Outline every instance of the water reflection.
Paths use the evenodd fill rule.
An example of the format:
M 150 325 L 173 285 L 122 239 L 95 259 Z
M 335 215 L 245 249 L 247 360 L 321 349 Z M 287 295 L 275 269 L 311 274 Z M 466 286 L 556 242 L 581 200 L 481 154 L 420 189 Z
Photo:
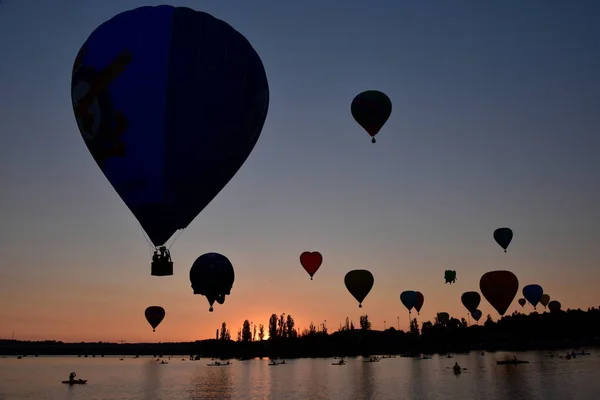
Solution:
M 146 362 L 143 368 L 144 380 L 143 390 L 144 394 L 144 400 L 158 400 L 158 391 L 160 387 L 160 373 L 159 369 L 162 367 L 154 360 L 150 362 Z
M 233 366 L 227 366 L 225 367 L 201 367 L 196 370 L 193 376 L 192 383 L 192 387 L 190 391 L 190 400 L 221 399 L 227 400 L 232 398 L 235 391 L 233 386 L 233 382 L 231 376 Z
M 362 367 L 360 370 L 360 379 L 356 379 L 356 382 L 359 382 L 358 389 L 355 393 L 355 395 L 360 394 L 363 399 L 372 399 L 374 395 L 374 386 L 373 369 L 378 367 L 379 363 L 362 362 Z M 361 362 L 361 359 L 356 361 Z

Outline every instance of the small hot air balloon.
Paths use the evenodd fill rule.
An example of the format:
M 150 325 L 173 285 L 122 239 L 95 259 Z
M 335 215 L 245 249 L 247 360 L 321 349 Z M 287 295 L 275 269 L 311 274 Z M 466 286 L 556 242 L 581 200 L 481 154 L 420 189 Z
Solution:
M 449 283 L 451 284 L 456 282 L 456 271 L 452 270 L 446 270 L 444 275 L 445 283 Z
M 481 297 L 479 293 L 474 291 L 467 291 L 469 292 L 464 292 L 461 297 L 461 301 L 462 303 L 468 311 L 472 314 L 478 307 L 480 303 L 481 299 Z
M 269 100 L 268 80 L 261 59 L 246 38 L 227 23 L 208 14 L 187 8 L 162 5 L 141 7 L 120 13 L 95 29 L 82 46 L 75 60 L 72 73 L 71 94 L 76 121 L 87 148 L 107 179 L 138 221 L 154 247 L 164 250 L 163 246 L 177 230 L 185 229 L 228 183 L 242 166 L 257 142 L 267 115 Z M 173 264 L 156 256 L 151 275 L 160 276 L 172 275 Z
M 376 143 L 375 136 L 380 130 L 390 117 L 392 109 L 392 105 L 391 101 L 387 95 L 380 91 L 374 90 L 368 90 L 357 95 L 353 100 L 351 104 L 351 113 L 356 121 L 372 138 L 372 143 Z
M 214 303 L 216 300 L 219 304 L 223 304 L 225 300 L 225 295 L 229 295 L 235 278 L 234 268 L 228 258 L 218 253 L 206 253 L 197 258 L 190 270 L 190 279 L 194 294 L 198 294 L 206 296 L 210 306 L 209 311 L 212 312 Z
M 304 269 L 310 276 L 312 281 L 314 275 L 322 264 L 323 258 L 320 252 L 312 252 L 304 251 L 300 256 L 300 262 Z
M 406 307 L 410 314 L 412 309 L 416 306 L 418 299 L 418 295 L 416 291 L 408 290 L 407 291 L 403 291 L 400 295 L 400 299 L 403 305 Z
M 156 328 L 162 321 L 166 315 L 165 311 L 162 307 L 158 306 L 148 306 L 145 311 L 145 317 L 146 319 L 153 329 L 153 333 Z
M 519 283 L 517 277 L 511 271 L 492 271 L 484 274 L 480 280 L 480 288 L 481 292 L 486 299 L 496 310 L 500 315 L 504 315 L 518 291 Z
M 416 303 L 414 307 L 415 309 L 418 313 L 420 316 L 420 311 L 424 303 L 424 297 L 422 293 L 418 291 L 415 293 L 417 294 L 417 298 Z
M 520 298 L 519 300 L 518 298 L 518 302 L 523 308 L 526 304 L 527 300 L 524 298 Z
M 447 312 L 441 312 L 437 313 L 437 319 L 440 324 L 445 324 L 449 322 L 450 316 Z
M 504 250 L 505 253 L 507 249 L 507 248 L 511 242 L 513 237 L 513 232 L 510 228 L 504 227 L 503 228 L 499 228 L 494 231 L 493 235 L 495 240 Z
M 362 308 L 362 303 L 371 290 L 373 286 L 374 282 L 374 278 L 371 272 L 367 270 L 360 269 L 358 270 L 352 270 L 348 272 L 345 276 L 344 280 L 346 288 L 351 294 L 359 303 L 359 308 Z
M 561 311 L 561 303 L 558 301 L 554 300 L 549 302 L 548 307 L 550 311 L 555 313 Z
M 550 296 L 547 294 L 543 294 L 540 300 L 540 303 L 546 308 L 550 300 Z
M 535 284 L 531 284 L 525 286 L 522 290 L 523 295 L 526 300 L 530 302 L 535 309 L 540 300 L 543 295 L 543 288 L 539 285 Z
M 482 315 L 482 312 L 478 309 L 477 309 L 472 312 L 471 311 L 471 315 L 475 321 L 479 321 Z

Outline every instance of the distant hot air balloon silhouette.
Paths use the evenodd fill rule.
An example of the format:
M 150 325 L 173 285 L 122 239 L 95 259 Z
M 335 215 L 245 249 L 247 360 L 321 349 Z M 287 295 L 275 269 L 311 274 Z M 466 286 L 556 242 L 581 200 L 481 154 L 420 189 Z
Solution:
M 527 300 L 524 298 L 520 298 L 519 300 L 518 298 L 518 302 L 523 308 L 526 304 Z
M 374 278 L 371 272 L 367 270 L 359 269 L 349 271 L 345 276 L 344 280 L 346 288 L 351 294 L 359 303 L 359 307 L 362 308 L 362 303 L 371 290 L 373 286 L 374 282 Z
M 400 299 L 403 305 L 406 307 L 410 314 L 412 309 L 416 306 L 418 299 L 418 295 L 416 291 L 408 290 L 407 291 L 403 291 L 400 295 Z
M 456 282 L 456 271 L 452 270 L 446 270 L 444 275 L 445 283 L 447 283 L 451 284 Z
M 548 307 L 550 311 L 551 312 L 556 313 L 560 311 L 562 306 L 560 302 L 555 300 L 549 302 Z
M 223 304 L 225 300 L 225 295 L 229 295 L 235 279 L 234 269 L 228 258 L 218 253 L 206 253 L 197 258 L 190 270 L 190 279 L 194 294 L 198 294 L 206 296 L 210 306 L 209 311 L 212 312 L 214 303 L 216 300 L 219 304 Z
M 447 312 L 441 312 L 437 313 L 437 319 L 439 323 L 444 324 L 448 323 L 450 316 Z
M 500 315 L 504 315 L 518 291 L 519 283 L 517 277 L 511 271 L 492 271 L 484 274 L 480 280 L 480 288 L 481 292 L 486 299 L 496 310 Z
M 123 12 L 103 23 L 94 30 L 82 46 L 74 62 L 71 84 L 71 97 L 77 124 L 88 150 L 114 189 L 138 221 L 154 247 L 161 248 L 178 230 L 185 229 L 228 183 L 242 166 L 258 140 L 268 112 L 269 96 L 268 81 L 262 61 L 247 39 L 227 23 L 208 14 L 187 8 L 163 5 L 141 7 Z M 156 258 L 151 275 L 160 276 L 173 275 L 172 264 Z
M 493 235 L 495 240 L 504 250 L 505 253 L 507 249 L 507 248 L 510 244 L 512 240 L 513 236 L 513 232 L 510 228 L 504 227 L 503 228 L 499 228 L 494 231 Z
M 424 303 L 424 296 L 421 292 L 417 291 L 416 293 L 417 295 L 417 299 L 416 303 L 414 307 L 416 311 L 420 314 L 420 311 Z
M 477 309 L 480 303 L 481 299 L 481 297 L 479 293 L 474 291 L 467 291 L 469 292 L 464 292 L 461 297 L 461 301 L 462 303 L 469 312 L 471 314 Z
M 380 130 L 390 117 L 392 109 L 392 103 L 388 96 L 382 92 L 375 90 L 368 90 L 357 95 L 353 100 L 351 104 L 351 113 L 356 121 L 372 138 L 372 143 L 376 143 L 375 136 Z
M 531 284 L 525 286 L 522 290 L 523 295 L 526 300 L 530 302 L 535 310 L 537 305 L 541 299 L 543 295 L 543 288 L 539 285 L 535 284 Z
M 472 312 L 471 311 L 471 315 L 475 321 L 479 321 L 482 315 L 482 312 L 478 309 L 477 309 Z
M 540 300 L 540 303 L 546 308 L 548 304 L 550 301 L 550 296 L 547 294 L 543 294 Z
M 304 251 L 300 256 L 300 262 L 304 269 L 308 273 L 312 280 L 314 275 L 320 267 L 322 263 L 323 258 L 320 252 L 312 252 Z
M 153 333 L 155 330 L 165 317 L 165 311 L 163 307 L 157 306 L 148 306 L 145 311 L 145 317 L 146 319 L 153 329 Z

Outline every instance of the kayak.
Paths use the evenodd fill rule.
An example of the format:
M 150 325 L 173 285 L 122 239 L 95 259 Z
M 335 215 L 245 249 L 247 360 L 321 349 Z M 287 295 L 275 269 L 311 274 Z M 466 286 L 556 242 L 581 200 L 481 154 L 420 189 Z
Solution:
M 506 360 L 502 361 L 497 361 L 497 365 L 511 365 L 524 364 L 529 363 L 529 361 L 517 360 L 516 361 L 512 360 Z
M 330 365 L 344 365 L 347 363 L 343 362 L 345 363 L 333 363 Z
M 228 366 L 233 364 L 231 363 L 229 364 L 207 364 L 207 366 Z
M 76 384 L 86 384 L 87 380 L 77 379 L 79 380 L 69 381 L 62 381 L 63 384 L 67 384 L 71 385 Z

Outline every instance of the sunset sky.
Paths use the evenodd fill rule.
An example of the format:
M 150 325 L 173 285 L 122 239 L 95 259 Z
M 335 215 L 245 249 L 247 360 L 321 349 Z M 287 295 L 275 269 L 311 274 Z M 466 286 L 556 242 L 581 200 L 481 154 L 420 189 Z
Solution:
M 360 315 L 368 314 L 376 330 L 391 325 L 406 329 L 409 315 L 398 299 L 401 290 L 420 290 L 425 297 L 420 323 L 443 310 L 458 318 L 468 316 L 459 299 L 463 291 L 478 290 L 482 273 L 505 268 L 517 273 L 521 286 L 537 282 L 566 308 L 600 306 L 600 132 L 600 1 L 417 1 L 379 0 L 355 2 L 237 0 L 180 1 L 176 4 L 207 12 L 227 22 L 247 37 L 262 58 L 270 84 L 270 108 L 262 134 L 247 162 L 225 188 L 186 229 L 171 248 L 176 270 L 173 277 L 150 276 L 150 250 L 138 223 L 90 156 L 77 127 L 71 106 L 70 87 L 73 60 L 83 42 L 98 25 L 118 13 L 138 6 L 162 4 L 129 0 L 80 1 L 36 0 L 6 0 L 0 9 L 0 235 L 0 338 L 51 339 L 69 341 L 187 341 L 211 337 L 225 320 L 233 337 L 245 318 L 266 325 L 270 314 L 291 313 L 300 329 L 326 321 L 332 331 L 348 316 L 357 323 Z M 195 258 L 206 252 L 221 252 L 232 261 L 237 276 L 230 296 L 210 314 L 206 298 L 192 294 L 188 272 Z M 385 91 L 393 101 L 393 113 L 374 144 L 350 114 L 350 103 L 356 94 L 369 88 Z M 361 267 L 371 270 L 376 284 L 360 309 L 343 284 L 344 273 Z M 325 261 L 312 282 L 300 265 L 298 256 L 306 250 L 320 250 Z M 168 315 L 154 334 L 144 318 L 144 309 L 150 305 L 163 305 Z M 492 240 L 494 228 L 510 226 L 516 234 L 507 254 Z M 444 284 L 444 269 L 457 270 L 457 284 Z M 497 319 L 498 315 L 484 299 L 479 309 Z M 508 312 L 522 308 L 515 301 Z

